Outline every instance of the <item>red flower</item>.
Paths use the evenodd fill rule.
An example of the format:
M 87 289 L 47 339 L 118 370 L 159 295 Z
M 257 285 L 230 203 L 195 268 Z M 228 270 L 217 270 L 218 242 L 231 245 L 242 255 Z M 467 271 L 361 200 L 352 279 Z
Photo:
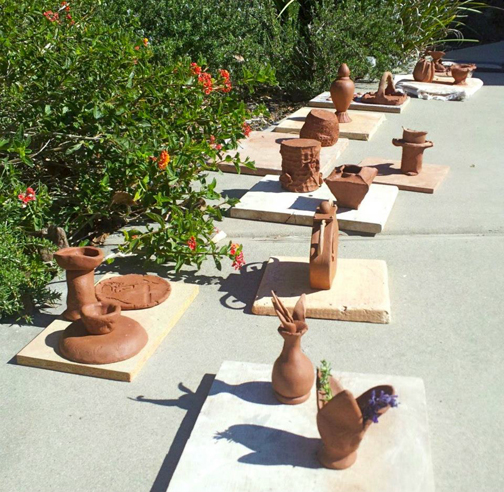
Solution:
M 51 11 L 47 11 L 42 14 L 51 22 L 54 22 L 59 21 L 59 14 L 56 12 Z
M 240 268 L 246 264 L 242 251 L 239 254 L 235 256 L 233 261 L 232 266 L 236 270 L 242 269 Z
M 191 236 L 189 240 L 187 242 L 188 247 L 192 250 L 195 250 L 196 248 L 196 240 L 194 236 Z
M 222 91 L 227 93 L 231 91 L 232 87 L 232 85 L 230 81 L 230 75 L 228 71 L 223 69 L 219 70 L 221 76 L 224 80 L 223 79 L 223 84 Z
M 201 73 L 202 69 L 197 65 L 198 64 L 193 62 L 192 64 L 191 62 L 191 70 L 194 75 L 197 75 Z
M 22 193 L 18 195 L 18 199 L 22 202 L 22 208 L 25 208 L 29 202 L 37 200 L 36 199 L 36 195 L 34 190 L 30 187 L 28 187 L 25 193 Z
M 211 135 L 209 141 L 211 147 L 219 151 L 222 149 L 222 145 L 220 144 L 215 144 L 215 142 L 216 140 L 214 135 Z
M 223 69 L 220 69 L 220 73 L 221 77 L 222 77 L 227 80 L 230 78 L 230 75 L 228 71 Z
M 251 133 L 251 129 L 250 125 L 246 122 L 244 122 L 242 126 L 242 130 L 245 136 L 245 137 L 249 137 L 250 133 Z
M 134 49 L 138 51 L 140 48 L 139 46 L 135 46 Z
M 213 89 L 213 84 L 211 74 L 210 74 L 206 72 L 202 72 L 198 74 L 198 82 L 203 85 L 204 91 L 207 95 L 211 93 Z
M 168 152 L 164 150 L 163 150 L 160 155 L 159 159 L 157 160 L 158 164 L 158 169 L 161 170 L 165 170 L 167 166 L 170 161 L 170 156 Z

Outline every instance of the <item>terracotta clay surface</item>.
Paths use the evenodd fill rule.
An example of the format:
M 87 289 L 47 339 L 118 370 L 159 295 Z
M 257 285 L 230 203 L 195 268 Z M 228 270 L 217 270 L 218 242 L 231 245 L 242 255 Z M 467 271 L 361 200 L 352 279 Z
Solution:
M 437 73 L 446 73 L 449 69 L 443 65 L 442 60 L 441 60 L 446 53 L 442 51 L 428 51 L 425 55 L 431 56 L 433 60 L 435 71 Z
M 411 130 L 404 128 L 403 131 L 403 139 L 393 139 L 392 144 L 403 148 L 403 152 L 401 162 L 401 172 L 410 176 L 416 176 L 422 171 L 423 154 L 426 149 L 432 147 L 434 144 L 430 141 L 426 141 L 426 136 L 427 132 Z
M 393 80 L 393 75 L 389 72 L 385 72 L 380 81 L 379 87 L 377 92 L 364 94 L 359 100 L 364 103 L 397 106 L 401 105 L 406 101 L 408 96 L 405 94 L 396 90 Z
M 313 109 L 308 115 L 303 126 L 300 131 L 300 138 L 314 139 L 320 142 L 322 147 L 326 147 L 333 146 L 338 141 L 339 135 L 339 123 L 335 114 L 327 110 Z
M 332 173 L 325 179 L 325 182 L 335 197 L 340 207 L 346 207 L 354 209 L 358 209 L 362 201 L 368 192 L 373 180 L 378 173 L 377 169 L 368 167 L 364 168 L 354 165 L 344 165 L 334 169 Z
M 280 177 L 281 186 L 286 190 L 297 193 L 303 193 L 313 191 L 319 188 L 323 182 L 323 178 L 320 169 L 320 156 L 321 144 L 319 141 L 311 139 L 294 139 L 281 142 L 280 151 L 282 158 L 282 173 Z
M 171 287 L 169 282 L 162 278 L 154 275 L 145 275 L 131 274 L 112 278 L 102 281 L 95 287 L 96 296 L 99 301 L 119 304 L 123 310 L 132 310 L 150 308 L 164 302 L 169 296 L 171 291 Z
M 94 269 L 101 264 L 105 255 L 101 249 L 93 247 L 72 247 L 62 249 L 55 253 L 54 258 L 60 267 L 66 270 L 66 276 L 68 292 L 67 295 L 67 308 L 62 315 L 66 320 L 74 321 L 80 318 L 80 310 L 84 305 L 96 302 L 96 298 L 94 288 Z
M 118 305 L 96 302 L 82 307 L 82 318 L 74 322 L 62 333 L 59 344 L 59 349 L 63 357 L 76 362 L 88 364 L 107 364 L 125 360 L 131 358 L 141 351 L 148 341 L 147 333 L 139 323 L 132 319 L 121 315 L 121 309 Z
M 281 322 L 278 332 L 284 340 L 282 352 L 273 365 L 272 376 L 272 384 L 275 396 L 282 403 L 292 405 L 300 404 L 308 399 L 315 379 L 314 369 L 310 359 L 301 351 L 301 337 L 307 332 L 308 327 L 305 321 L 306 314 L 305 295 L 301 295 L 291 315 L 276 295 L 272 291 L 272 301 L 275 311 Z
M 371 388 L 356 399 L 350 391 L 346 390 L 331 376 L 329 381 L 333 397 L 327 402 L 324 393 L 320 386 L 320 373 L 317 374 L 317 425 L 323 444 L 317 456 L 321 464 L 326 468 L 343 470 L 351 466 L 355 463 L 357 456 L 357 450 L 366 432 L 372 423 L 371 419 L 366 421 L 363 416 L 373 391 L 379 393 L 383 391 L 390 395 L 394 395 L 394 387 L 386 385 Z M 390 407 L 386 407 L 377 412 L 382 416 Z
M 465 85 L 467 84 L 466 80 L 471 72 L 473 72 L 478 67 L 474 64 L 453 64 L 451 67 L 451 75 L 454 79 L 454 85 Z
M 341 123 L 348 123 L 352 121 L 347 112 L 354 97 L 355 84 L 350 78 L 350 71 L 347 64 L 343 63 L 339 68 L 337 79 L 332 82 L 330 89 L 331 97 L 335 107 L 338 120 Z
M 433 81 L 435 74 L 435 66 L 434 62 L 426 60 L 425 58 L 421 58 L 417 63 L 414 69 L 413 74 L 414 80 L 420 82 L 425 82 L 429 83 Z
M 325 201 L 320 204 L 315 213 L 313 221 L 310 254 L 310 286 L 315 289 L 322 289 L 326 290 L 330 289 L 337 270 L 337 260 L 339 236 L 338 222 L 336 218 L 337 207 L 334 202 Z

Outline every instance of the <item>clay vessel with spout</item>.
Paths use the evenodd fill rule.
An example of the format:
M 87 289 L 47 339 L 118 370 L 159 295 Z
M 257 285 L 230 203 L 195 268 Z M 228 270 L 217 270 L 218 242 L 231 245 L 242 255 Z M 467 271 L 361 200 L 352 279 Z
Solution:
M 401 163 L 401 173 L 411 176 L 417 175 L 422 171 L 423 155 L 424 151 L 434 145 L 432 141 L 426 141 L 427 132 L 423 131 L 417 131 L 403 128 L 403 139 L 393 139 L 393 145 L 403 148 Z
M 309 330 L 305 320 L 306 315 L 305 294 L 302 295 L 296 304 L 291 315 L 277 296 L 272 292 L 274 309 L 281 322 L 278 332 L 284 340 L 282 352 L 274 364 L 272 374 L 272 385 L 276 398 L 282 403 L 292 405 L 300 404 L 308 399 L 315 379 L 314 368 L 310 360 L 301 349 L 301 337 Z
M 355 86 L 354 82 L 350 78 L 350 71 L 346 63 L 343 63 L 339 68 L 337 79 L 333 81 L 330 88 L 331 98 L 336 109 L 336 113 L 339 123 L 348 123 L 352 121 L 347 111 L 351 104 L 354 96 Z

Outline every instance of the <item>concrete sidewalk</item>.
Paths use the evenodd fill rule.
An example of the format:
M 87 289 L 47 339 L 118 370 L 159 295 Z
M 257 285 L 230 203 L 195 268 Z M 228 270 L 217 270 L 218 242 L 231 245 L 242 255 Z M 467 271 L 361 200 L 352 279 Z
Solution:
M 451 173 L 434 195 L 400 192 L 384 233 L 376 237 L 341 236 L 340 257 L 382 259 L 388 263 L 392 306 L 392 324 L 386 325 L 309 320 L 310 330 L 303 340 L 305 350 L 315 364 L 325 357 L 335 370 L 423 377 L 426 387 L 437 492 L 496 492 L 504 489 L 502 469 L 503 384 L 502 342 L 504 277 L 504 74 L 489 74 L 493 82 L 464 103 L 413 100 L 403 115 L 389 115 L 371 142 L 352 141 L 339 163 L 356 163 L 368 156 L 399 158 L 401 152 L 390 144 L 393 137 L 401 137 L 403 126 L 426 131 L 436 146 L 425 153 L 425 162 L 451 165 Z M 236 273 L 227 264 L 221 274 L 208 262 L 198 274 L 186 273 L 181 280 L 201 284 L 199 296 L 132 383 L 115 382 L 19 366 L 13 361 L 16 354 L 52 320 L 50 314 L 38 316 L 34 326 L 0 326 L 0 459 L 0 490 L 12 492 L 130 492 L 165 491 L 214 376 L 224 359 L 272 364 L 281 349 L 281 340 L 276 331 L 278 323 L 274 318 L 250 315 L 250 307 L 261 277 L 260 267 L 272 255 L 308 256 L 310 231 L 308 227 L 225 219 L 221 227 L 233 241 L 242 242 L 248 266 Z M 261 178 L 227 174 L 218 177 L 220 189 L 236 197 L 242 194 Z M 109 267 L 127 273 L 128 263 L 122 259 Z M 285 491 L 289 490 L 289 467 L 278 468 L 285 476 Z M 55 285 L 63 291 L 64 282 Z

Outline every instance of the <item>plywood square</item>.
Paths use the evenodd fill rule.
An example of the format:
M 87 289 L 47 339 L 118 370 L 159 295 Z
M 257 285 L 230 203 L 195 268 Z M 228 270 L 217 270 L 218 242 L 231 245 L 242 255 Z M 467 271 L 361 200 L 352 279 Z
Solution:
M 334 200 L 334 197 L 325 183 L 317 190 L 307 193 L 295 193 L 284 190 L 281 186 L 278 176 L 268 175 L 251 188 L 230 211 L 230 216 L 236 218 L 311 226 L 316 208 L 323 200 Z M 373 234 L 379 233 L 383 230 L 398 193 L 398 189 L 394 187 L 372 184 L 358 210 L 340 207 L 337 214 L 340 229 Z
M 245 166 L 240 166 L 240 173 L 263 176 L 270 174 L 275 175 L 280 175 L 282 168 L 282 158 L 280 154 L 280 145 L 282 141 L 289 139 L 297 138 L 296 136 L 288 133 L 283 133 L 263 131 L 253 131 L 248 138 L 240 140 L 238 150 L 229 153 L 232 157 L 238 153 L 243 161 L 246 157 L 255 162 L 256 169 L 251 169 Z M 334 168 L 338 159 L 349 144 L 349 140 L 345 138 L 339 138 L 336 144 L 330 147 L 322 147 L 320 157 L 320 170 L 324 176 L 328 175 Z M 223 162 L 219 164 L 219 168 L 224 172 L 236 173 L 236 167 L 231 163 Z
M 271 386 L 272 365 L 225 361 L 218 372 L 169 485 L 169 492 L 355 492 L 435 492 L 424 383 L 422 379 L 401 376 L 351 373 L 332 370 L 332 374 L 342 385 L 356 396 L 377 385 L 391 384 L 399 396 L 400 406 L 385 413 L 367 432 L 357 451 L 357 460 L 351 468 L 339 471 L 322 468 L 315 457 L 321 443 L 316 424 L 316 404 L 315 387 L 306 403 L 293 406 L 279 404 L 274 397 Z M 279 336 L 278 352 L 282 342 Z
M 348 111 L 349 115 L 352 120 L 350 123 L 340 123 L 340 137 L 356 140 L 369 140 L 374 134 L 381 123 L 385 120 L 385 115 L 378 113 L 359 111 Z M 306 117 L 313 108 L 311 107 L 303 107 L 298 110 L 283 120 L 279 122 L 274 131 L 276 132 L 293 133 L 298 134 L 304 124 Z
M 419 82 L 415 81 L 412 75 L 396 75 L 394 79 L 397 88 L 408 94 L 424 99 L 455 100 L 463 100 L 472 96 L 483 86 L 483 80 L 471 77 L 466 80 L 466 85 L 453 85 L 454 79 L 450 76 L 436 75 L 432 83 Z
M 266 266 L 252 309 L 253 314 L 276 316 L 271 300 L 271 291 L 275 291 L 276 295 L 281 299 L 286 308 L 292 311 L 300 296 L 306 294 L 307 317 L 359 322 L 382 323 L 389 323 L 391 315 L 387 267 L 386 262 L 381 260 L 351 259 L 338 258 L 337 272 L 330 290 L 311 289 L 309 279 L 309 261 L 307 252 L 307 258 L 281 257 L 271 257 Z
M 349 110 L 355 110 L 376 112 L 387 113 L 393 113 L 398 114 L 402 112 L 405 107 L 409 104 L 411 98 L 407 97 L 403 104 L 398 106 L 391 105 L 375 104 L 364 103 L 357 99 L 357 100 L 352 101 Z M 317 107 L 330 109 L 334 109 L 334 107 L 329 90 L 320 94 L 308 102 L 309 107 Z
M 149 309 L 124 311 L 124 315 L 130 317 L 140 323 L 148 333 L 148 342 L 139 354 L 127 360 L 110 364 L 96 365 L 73 362 L 63 358 L 58 354 L 57 349 L 61 333 L 69 326 L 70 322 L 60 319 L 56 319 L 31 342 L 18 353 L 16 357 L 18 364 L 89 376 L 122 381 L 132 381 L 163 340 L 197 296 L 199 289 L 197 285 L 187 284 L 180 282 L 170 282 L 172 290 L 168 299 L 159 305 Z M 104 279 L 113 276 L 108 274 Z
M 378 174 L 373 181 L 373 183 L 396 186 L 401 190 L 433 194 L 438 187 L 448 174 L 450 169 L 449 166 L 426 164 L 422 164 L 422 172 L 416 176 L 408 176 L 400 172 L 401 164 L 401 160 L 389 160 L 381 158 L 369 157 L 362 161 L 358 166 L 370 166 L 378 168 Z

